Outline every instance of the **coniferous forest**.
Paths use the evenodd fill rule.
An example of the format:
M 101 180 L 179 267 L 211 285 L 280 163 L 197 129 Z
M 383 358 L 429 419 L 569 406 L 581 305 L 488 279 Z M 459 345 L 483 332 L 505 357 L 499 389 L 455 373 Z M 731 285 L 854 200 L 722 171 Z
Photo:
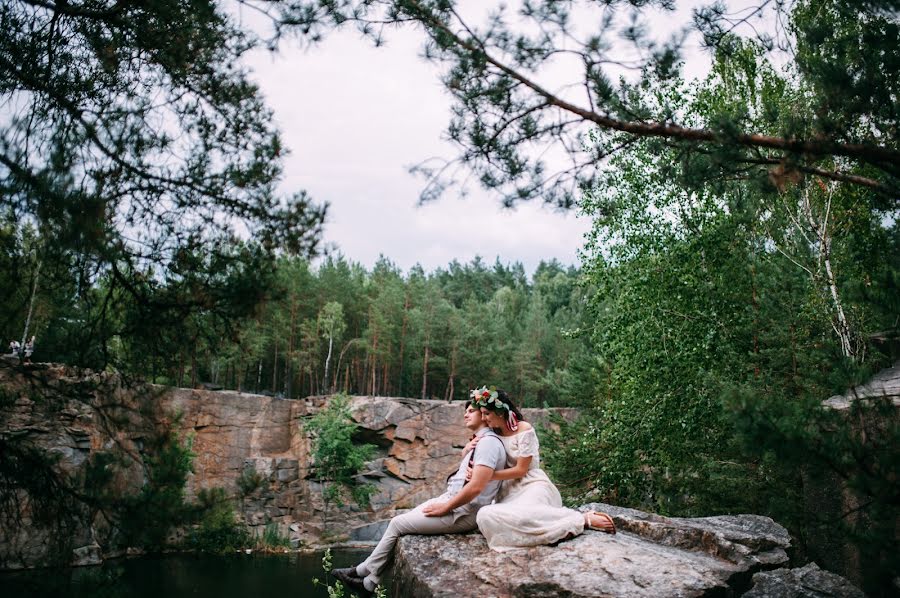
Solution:
M 896 1 L 802 0 L 759 4 L 759 18 L 770 19 L 771 31 L 756 30 L 719 3 L 698 7 L 686 24 L 713 64 L 702 79 L 685 78 L 679 36 L 660 43 L 638 24 L 615 31 L 639 52 L 628 58 L 629 78 L 604 69 L 618 63 L 604 40 L 618 21 L 603 11 L 665 10 L 669 2 L 597 2 L 599 29 L 571 48 L 574 2 L 531 2 L 517 16 L 540 27 L 518 29 L 514 18 L 466 24 L 451 2 L 260 2 L 274 27 L 271 37 L 255 37 L 213 2 L 21 2 L 0 7 L 0 96 L 8 108 L 0 135 L 0 331 L 5 343 L 36 335 L 34 359 L 114 371 L 161 384 L 223 388 L 295 398 L 335 392 L 452 400 L 483 384 L 505 388 L 524 406 L 576 406 L 582 419 L 540 439 L 551 474 L 572 501 L 588 497 L 669 515 L 766 514 L 786 525 L 813 558 L 816 529 L 836 529 L 863 552 L 873 594 L 887 589 L 900 570 L 896 547 L 900 431 L 891 401 L 873 401 L 843 417 L 820 404 L 897 362 L 900 333 L 900 6 Z M 386 255 L 371 270 L 337 253 L 321 256 L 328 206 L 303 192 L 280 196 L 283 143 L 259 91 L 236 64 L 253 45 L 315 42 L 338 28 L 356 27 L 377 44 L 387 25 L 415 24 L 455 106 L 446 134 L 460 152 L 452 161 L 508 206 L 539 200 L 592 221 L 577 266 L 547 260 L 530 273 L 516 262 L 455 261 L 432 271 L 400 271 Z M 802 498 L 805 483 L 833 475 L 858 495 L 866 526 L 853 517 L 824 518 Z M 580 67 L 572 84 L 585 98 L 562 97 L 537 82 L 542 69 L 564 52 L 577 54 Z M 452 168 L 420 167 L 423 201 L 440 201 L 453 187 Z M 548 147 L 566 159 L 559 171 L 543 157 Z
M 31 308 L 33 333 L 41 340 L 35 358 L 100 368 L 110 367 L 163 384 L 192 387 L 204 385 L 293 398 L 336 392 L 460 400 L 484 380 L 513 391 L 526 406 L 589 404 L 578 381 L 590 370 L 585 334 L 579 334 L 587 298 L 577 268 L 544 262 L 528 277 L 521 264 L 489 266 L 479 259 L 469 264 L 451 263 L 448 268 L 426 273 L 419 266 L 404 274 L 384 258 L 370 271 L 339 256 L 326 258 L 316 265 L 303 258 L 282 256 L 267 264 L 267 272 L 243 273 L 262 299 L 238 319 L 226 319 L 218 310 L 199 310 L 186 319 L 149 326 L 147 307 L 127 303 L 105 308 L 119 311 L 107 338 L 81 338 L 86 320 L 76 315 L 91 311 L 64 293 L 53 294 L 47 278 L 31 303 L 32 285 L 22 285 L 10 301 L 7 338 L 15 338 Z M 166 296 L 170 289 L 158 288 L 154 291 Z M 203 293 L 213 291 L 205 282 Z M 99 295 L 106 289 L 92 289 Z

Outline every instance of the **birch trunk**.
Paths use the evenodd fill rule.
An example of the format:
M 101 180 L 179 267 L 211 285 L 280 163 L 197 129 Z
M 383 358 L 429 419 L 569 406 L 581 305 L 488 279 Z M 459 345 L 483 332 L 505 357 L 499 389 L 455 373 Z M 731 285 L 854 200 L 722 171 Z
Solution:
M 323 386 L 325 393 L 330 392 L 332 387 L 329 383 L 328 376 L 329 378 L 329 373 L 330 361 L 332 356 L 333 344 L 333 336 L 330 335 L 329 338 L 328 351 L 326 359 L 325 366 Z
M 27 315 L 22 338 L 20 350 L 24 356 L 25 346 L 27 342 L 30 325 L 32 319 L 38 284 L 39 276 L 42 264 L 42 260 L 39 260 L 36 267 L 33 286 L 29 304 L 29 309 Z

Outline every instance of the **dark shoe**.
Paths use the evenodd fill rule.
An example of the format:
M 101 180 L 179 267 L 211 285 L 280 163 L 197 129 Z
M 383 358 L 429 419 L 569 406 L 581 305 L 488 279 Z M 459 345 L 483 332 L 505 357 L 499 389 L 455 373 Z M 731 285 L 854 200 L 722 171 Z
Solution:
M 374 597 L 374 593 L 366 589 L 363 582 L 363 578 L 358 576 L 355 568 L 345 568 L 333 569 L 331 573 L 334 577 L 348 588 L 352 590 L 364 598 Z
M 348 577 L 359 579 L 363 579 L 358 575 L 356 567 L 348 567 L 346 568 L 336 568 L 331 570 L 330 574 L 338 579 L 343 582 Z

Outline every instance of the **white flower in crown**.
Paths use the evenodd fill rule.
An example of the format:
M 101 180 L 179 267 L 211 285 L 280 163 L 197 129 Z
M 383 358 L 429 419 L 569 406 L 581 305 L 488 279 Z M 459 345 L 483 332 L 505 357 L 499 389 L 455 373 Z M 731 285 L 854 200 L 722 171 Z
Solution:
M 480 387 L 482 388 L 470 390 L 470 398 L 475 401 L 485 403 L 493 402 L 498 399 L 498 394 L 494 386 L 489 389 L 485 386 Z
M 493 409 L 501 409 L 508 412 L 512 412 L 511 406 L 499 398 L 499 394 L 495 387 L 484 387 L 470 391 L 470 398 L 474 401 L 476 406 L 481 407 L 485 407 L 492 406 Z

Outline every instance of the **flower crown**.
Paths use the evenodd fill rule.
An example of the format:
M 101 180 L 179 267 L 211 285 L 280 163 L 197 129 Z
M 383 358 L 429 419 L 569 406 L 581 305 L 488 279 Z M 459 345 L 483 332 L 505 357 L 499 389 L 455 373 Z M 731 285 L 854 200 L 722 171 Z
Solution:
M 504 410 L 511 413 L 511 407 L 499 398 L 499 394 L 494 386 L 488 388 L 484 386 L 479 389 L 472 390 L 469 395 L 476 407 L 480 408 L 483 407 L 495 410 Z
M 506 411 L 506 425 L 510 430 L 515 431 L 518 429 L 518 420 L 516 415 L 510 405 L 499 398 L 499 394 L 495 387 L 490 387 L 482 386 L 481 388 L 472 390 L 469 395 L 473 403 L 476 408 L 486 408 L 495 411 Z

